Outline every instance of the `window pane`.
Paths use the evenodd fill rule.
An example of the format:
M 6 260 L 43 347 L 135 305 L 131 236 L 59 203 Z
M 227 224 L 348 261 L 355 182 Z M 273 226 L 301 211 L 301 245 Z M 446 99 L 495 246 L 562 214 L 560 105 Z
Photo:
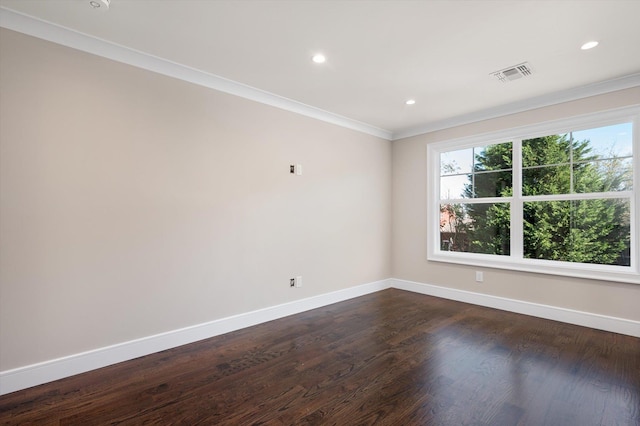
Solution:
M 500 203 L 470 204 L 440 204 L 440 242 L 441 250 L 462 252 L 509 255 L 510 251 L 510 228 L 509 224 L 510 208 L 509 203 Z
M 579 131 L 573 133 L 573 139 L 579 143 L 586 141 L 589 149 L 588 156 L 597 159 L 627 157 L 632 155 L 632 123 L 623 123 L 621 124 Z
M 558 166 L 538 167 L 524 169 L 523 173 L 522 193 L 526 196 L 539 195 L 564 194 L 570 193 L 571 187 L 571 168 L 568 164 Z
M 581 193 L 597 192 L 620 191 L 632 190 L 633 184 L 632 159 L 629 158 L 625 159 L 615 159 L 575 164 L 573 170 L 574 188 L 574 192 Z
M 512 172 L 510 171 L 486 172 L 473 174 L 473 197 L 477 198 L 486 197 L 491 197 L 512 196 Z
M 530 139 L 523 140 L 522 145 L 522 153 L 523 167 L 528 167 L 546 165 L 552 165 L 556 164 L 569 163 L 570 159 L 571 144 L 568 133 L 559 135 L 552 135 Z
M 507 171 L 487 172 L 465 175 L 444 176 L 440 178 L 440 199 L 472 198 L 512 196 L 512 171 Z
M 473 165 L 473 148 L 440 153 L 440 158 L 441 176 L 459 174 L 471 173 Z
M 495 144 L 442 153 L 440 155 L 440 199 L 495 197 L 508 196 L 512 195 L 512 142 Z
M 530 258 L 594 264 L 630 266 L 630 204 L 628 199 L 598 199 L 595 200 L 524 202 L 524 233 L 523 250 L 525 258 Z
M 446 176 L 440 178 L 440 199 L 469 198 L 471 197 L 470 190 L 471 175 L 456 175 L 454 176 Z
M 474 170 L 477 171 L 503 170 L 512 168 L 512 143 L 508 142 L 474 148 Z

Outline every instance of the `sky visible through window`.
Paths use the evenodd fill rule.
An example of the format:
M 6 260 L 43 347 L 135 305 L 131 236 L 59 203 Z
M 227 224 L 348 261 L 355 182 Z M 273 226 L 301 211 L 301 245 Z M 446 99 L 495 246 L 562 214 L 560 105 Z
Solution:
M 590 140 L 592 149 L 592 155 L 597 155 L 602 158 L 621 157 L 627 157 L 632 155 L 632 123 L 621 124 L 574 132 L 572 137 L 576 140 Z
M 465 187 L 470 181 L 470 175 L 473 170 L 475 157 L 483 148 L 476 147 L 440 153 L 441 176 L 440 183 L 440 199 L 466 198 Z M 615 125 L 572 132 L 573 139 L 578 141 L 589 140 L 592 150 L 590 154 L 601 159 L 628 157 L 632 156 L 632 123 L 623 123 Z

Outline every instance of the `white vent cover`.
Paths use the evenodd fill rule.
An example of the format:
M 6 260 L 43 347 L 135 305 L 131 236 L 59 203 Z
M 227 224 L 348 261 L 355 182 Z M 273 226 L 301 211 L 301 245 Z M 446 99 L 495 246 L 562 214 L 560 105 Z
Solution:
M 526 62 L 510 67 L 509 67 L 499 71 L 493 72 L 490 75 L 494 76 L 500 81 L 504 83 L 522 78 L 527 77 L 532 75 L 532 70 L 530 64 L 527 62 Z

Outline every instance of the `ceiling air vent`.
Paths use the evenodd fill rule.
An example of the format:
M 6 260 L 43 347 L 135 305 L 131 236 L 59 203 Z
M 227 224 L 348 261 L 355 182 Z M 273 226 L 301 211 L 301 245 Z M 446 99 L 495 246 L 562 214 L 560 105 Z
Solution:
M 531 76 L 532 74 L 531 66 L 526 62 L 519 64 L 499 71 L 493 72 L 489 75 L 495 76 L 501 82 L 505 83 L 519 79 L 525 77 Z

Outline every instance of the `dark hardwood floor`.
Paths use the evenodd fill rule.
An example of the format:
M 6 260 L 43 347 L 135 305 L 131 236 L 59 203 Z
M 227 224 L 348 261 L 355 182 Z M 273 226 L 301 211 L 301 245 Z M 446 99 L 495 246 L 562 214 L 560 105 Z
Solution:
M 0 397 L 0 424 L 35 424 L 94 425 L 116 424 L 245 425 L 257 424 L 402 425 L 640 425 L 640 339 L 391 289 L 271 322 Z

